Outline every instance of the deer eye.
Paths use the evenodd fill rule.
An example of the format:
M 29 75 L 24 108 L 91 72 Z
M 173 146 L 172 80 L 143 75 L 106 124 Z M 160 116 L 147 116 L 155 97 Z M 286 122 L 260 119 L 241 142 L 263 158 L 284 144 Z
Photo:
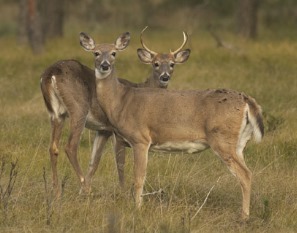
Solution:
M 116 52 L 112 52 L 111 54 L 114 58 L 116 56 Z
M 173 62 L 169 64 L 171 69 L 172 68 L 175 66 L 175 62 L 174 64 Z
M 157 69 L 160 65 L 158 62 L 155 62 L 154 65 Z
M 98 52 L 94 52 L 94 56 L 96 57 L 100 56 L 100 53 Z

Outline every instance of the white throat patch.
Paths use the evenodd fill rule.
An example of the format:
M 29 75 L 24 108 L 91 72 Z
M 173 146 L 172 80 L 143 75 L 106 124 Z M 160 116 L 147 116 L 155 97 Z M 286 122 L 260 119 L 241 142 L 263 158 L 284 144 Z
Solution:
M 110 76 L 111 70 L 110 68 L 108 71 L 102 72 L 96 68 L 95 71 L 95 75 L 97 79 L 105 79 L 109 74 Z

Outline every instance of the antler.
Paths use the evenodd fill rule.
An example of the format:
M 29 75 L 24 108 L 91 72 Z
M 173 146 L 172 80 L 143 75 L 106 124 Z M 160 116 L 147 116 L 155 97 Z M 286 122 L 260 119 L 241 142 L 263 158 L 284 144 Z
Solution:
M 156 55 L 157 53 L 149 49 L 143 42 L 142 36 L 144 31 L 149 27 L 147 25 L 141 32 L 140 37 L 140 41 L 144 49 L 151 53 L 151 54 Z
M 181 51 L 181 50 L 184 46 L 186 43 L 188 39 L 188 36 L 186 32 L 183 32 L 183 34 L 184 40 L 182 44 L 177 50 L 173 51 L 170 50 L 171 55 L 172 54 L 175 54 Z

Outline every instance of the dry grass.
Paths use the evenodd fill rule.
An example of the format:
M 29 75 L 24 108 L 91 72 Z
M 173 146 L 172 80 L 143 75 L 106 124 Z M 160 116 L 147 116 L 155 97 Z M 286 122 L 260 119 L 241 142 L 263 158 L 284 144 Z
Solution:
M 265 114 L 266 135 L 262 143 L 258 145 L 250 143 L 245 152 L 247 163 L 254 174 L 252 194 L 251 219 L 247 224 L 239 224 L 238 219 L 241 203 L 240 186 L 222 163 L 209 150 L 198 155 L 150 153 L 147 181 L 145 187 L 145 192 L 153 192 L 162 189 L 164 193 L 145 196 L 144 205 L 141 211 L 135 211 L 131 192 L 133 167 L 132 156 L 128 156 L 126 170 L 127 187 L 123 191 L 119 188 L 112 150 L 110 144 L 106 150 L 93 183 L 93 196 L 85 197 L 78 196 L 79 187 L 74 173 L 63 151 L 59 159 L 59 178 L 65 183 L 61 200 L 53 200 L 50 193 L 51 183 L 51 174 L 48 151 L 49 135 L 50 130 L 49 123 L 39 88 L 39 76 L 44 68 L 57 60 L 65 58 L 75 58 L 92 67 L 93 58 L 79 47 L 77 38 L 68 36 L 64 39 L 53 41 L 47 44 L 47 53 L 36 57 L 32 55 L 28 48 L 20 47 L 10 38 L 0 38 L 1 50 L 0 66 L 2 73 L 0 80 L 1 125 L 0 130 L 0 156 L 7 161 L 18 161 L 18 172 L 15 185 L 8 202 L 5 215 L 2 208 L 0 214 L 0 232 L 240 232 L 297 232 L 297 198 L 296 189 L 297 185 L 296 102 L 297 97 L 296 70 L 296 42 L 264 39 L 254 42 L 248 42 L 226 35 L 241 51 L 233 51 L 214 47 L 215 43 L 208 34 L 201 32 L 193 32 L 190 45 L 192 50 L 191 58 L 186 64 L 177 66 L 170 88 L 177 89 L 227 87 L 246 92 L 256 98 L 263 107 Z M 117 66 L 119 75 L 133 81 L 142 81 L 151 68 L 137 61 L 136 49 L 139 45 L 137 30 L 132 35 L 131 46 L 119 56 Z M 179 45 L 182 35 L 176 32 L 156 32 L 152 29 L 146 36 L 147 43 L 153 49 L 166 51 Z M 91 148 L 93 133 L 86 130 L 83 135 L 79 153 L 82 166 L 86 170 Z M 103 41 L 113 41 L 123 30 L 116 30 L 101 36 L 99 31 L 93 35 Z M 0 181 L 2 185 L 6 184 L 9 174 L 9 166 Z M 68 134 L 65 130 L 61 144 L 64 145 Z M 203 203 L 202 209 L 193 217 Z

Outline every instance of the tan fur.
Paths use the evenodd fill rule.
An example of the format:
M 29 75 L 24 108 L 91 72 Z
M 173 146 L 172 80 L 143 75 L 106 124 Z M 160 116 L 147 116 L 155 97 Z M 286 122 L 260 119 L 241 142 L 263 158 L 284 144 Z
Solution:
M 91 180 L 98 166 L 105 145 L 108 139 L 112 134 L 112 129 L 108 120 L 105 114 L 98 103 L 96 94 L 95 71 L 83 65 L 75 60 L 61 60 L 47 68 L 41 76 L 40 84 L 45 104 L 50 115 L 52 129 L 50 146 L 49 150 L 51 162 L 53 178 L 53 188 L 58 196 L 60 192 L 60 188 L 58 184 L 57 161 L 59 152 L 58 148 L 61 134 L 66 117 L 70 117 L 70 132 L 68 142 L 65 149 L 70 162 L 76 173 L 81 184 L 81 191 L 90 191 L 90 186 Z M 80 137 L 84 127 L 96 131 L 96 137 L 95 137 L 88 171 L 85 177 L 77 159 L 77 154 Z M 172 54 L 165 54 L 155 60 L 164 65 L 156 71 L 154 65 L 151 74 L 144 83 L 133 83 L 127 80 L 119 79 L 123 85 L 137 87 L 167 88 L 168 83 L 160 82 L 159 72 L 169 68 L 169 58 Z M 120 139 L 115 141 L 115 151 L 120 184 L 124 184 L 125 147 L 128 144 Z M 111 60 L 111 53 L 116 51 L 114 44 L 102 44 L 97 48 L 96 52 L 104 53 Z M 171 75 L 174 69 L 170 69 Z
M 112 61 L 106 72 L 101 69 L 104 62 L 104 56 L 97 56 L 95 60 L 97 95 L 99 103 L 117 135 L 127 141 L 132 148 L 134 156 L 134 181 L 136 206 L 140 207 L 142 202 L 142 193 L 146 172 L 148 152 L 149 148 L 158 149 L 158 145 L 166 145 L 166 150 L 171 150 L 191 151 L 195 146 L 202 145 L 201 150 L 209 147 L 219 156 L 229 169 L 238 179 L 241 185 L 243 198 L 242 207 L 242 217 L 246 219 L 249 217 L 249 212 L 251 188 L 251 173 L 244 161 L 243 154 L 238 154 L 238 146 L 243 131 L 250 134 L 244 136 L 244 140 L 249 139 L 253 132 L 260 132 L 263 137 L 263 125 L 260 106 L 256 104 L 255 100 L 244 94 L 236 91 L 223 89 L 198 91 L 170 91 L 162 89 L 138 89 L 121 84 L 117 78 Z M 87 44 L 83 47 L 88 48 L 88 40 L 94 41 L 89 36 L 81 35 L 81 39 Z M 251 126 L 253 130 L 244 129 Z M 118 38 L 122 40 L 125 44 L 125 38 Z M 245 141 L 239 146 L 245 145 Z M 243 148 L 239 148 L 241 153 Z

